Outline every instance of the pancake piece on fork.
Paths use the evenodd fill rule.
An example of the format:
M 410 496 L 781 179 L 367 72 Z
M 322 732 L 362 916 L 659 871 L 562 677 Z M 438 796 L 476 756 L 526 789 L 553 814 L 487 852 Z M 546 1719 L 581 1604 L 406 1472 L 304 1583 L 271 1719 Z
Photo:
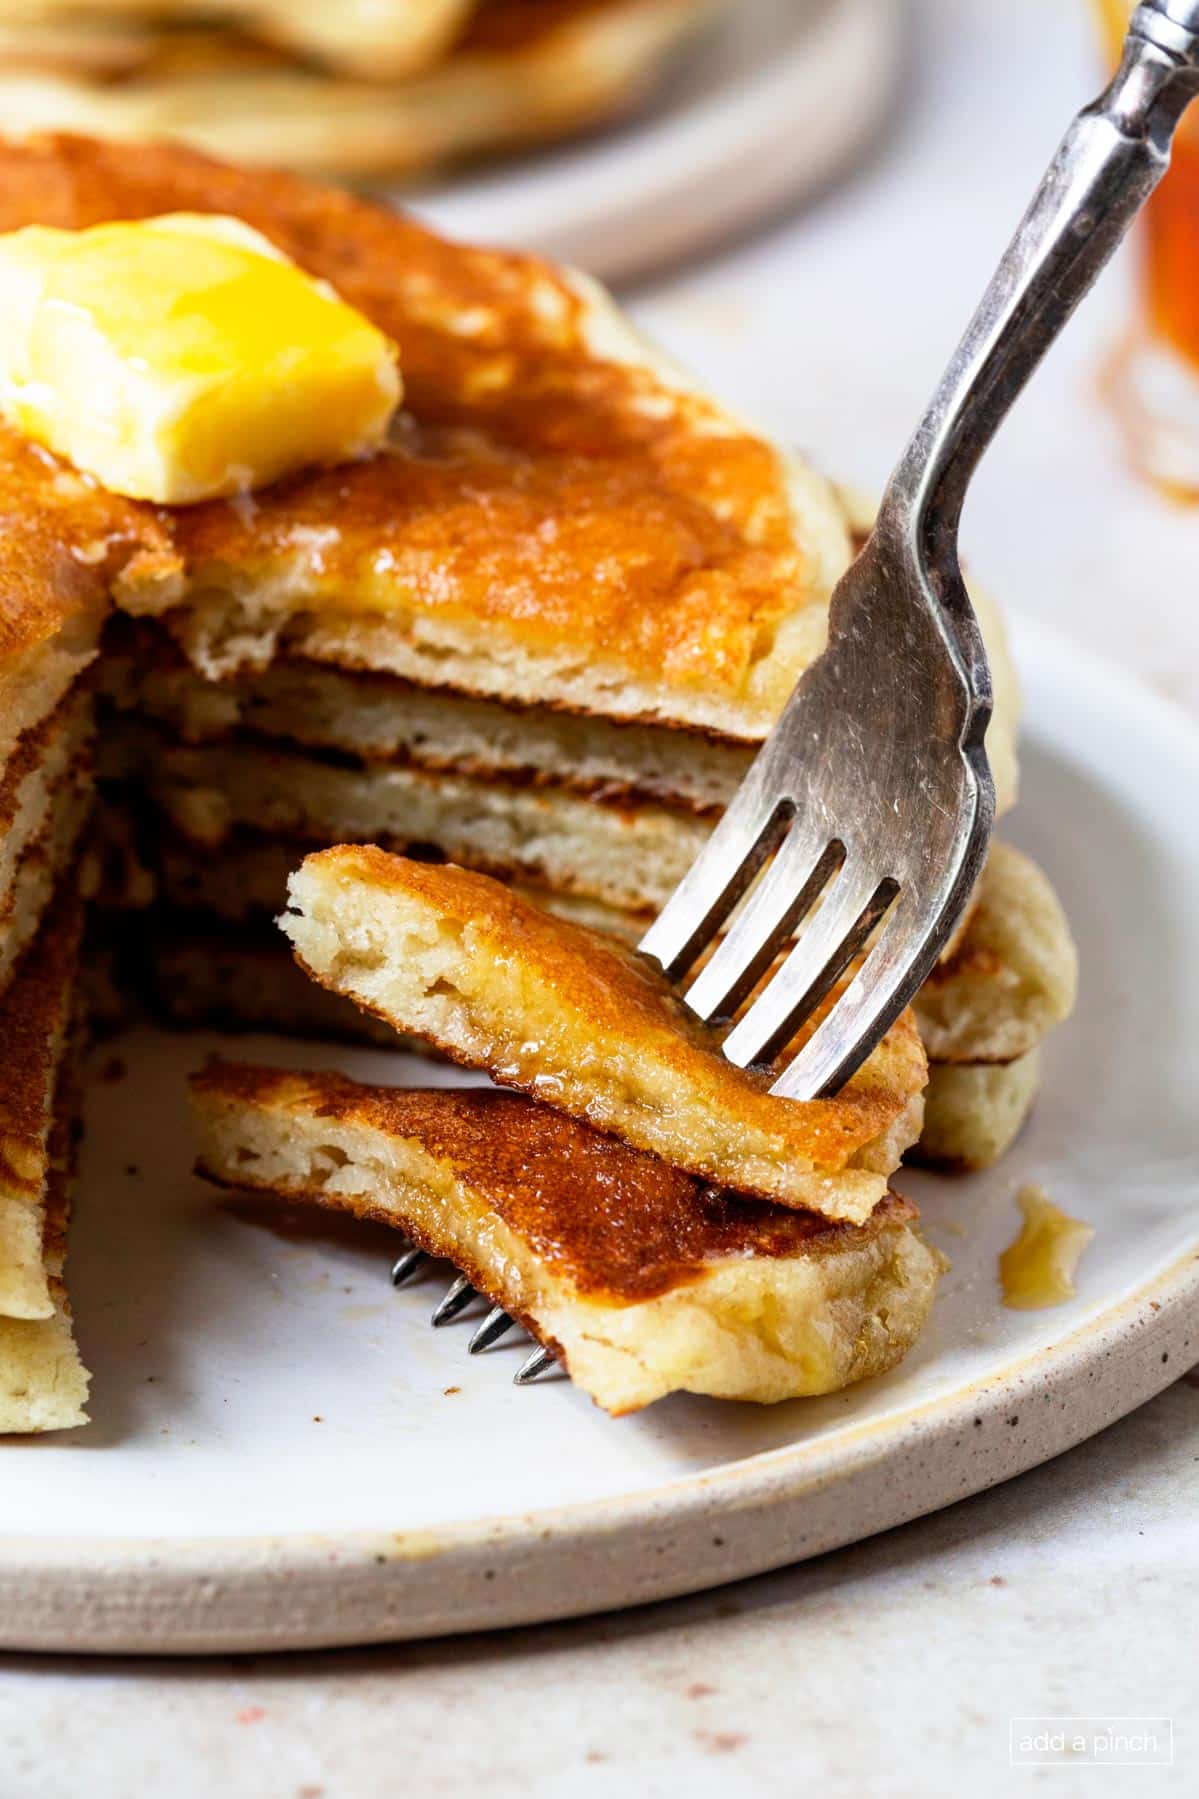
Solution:
M 913 1207 L 889 1195 L 863 1225 L 850 1225 L 723 1193 L 522 1096 L 491 1091 L 403 1090 L 362 1086 L 334 1073 L 299 1073 L 215 1063 L 191 1082 L 201 1173 L 227 1186 L 324 1206 L 394 1225 L 431 1254 L 451 1259 L 481 1291 L 559 1355 L 575 1382 L 609 1413 L 627 1414 L 675 1390 L 764 1402 L 833 1391 L 895 1365 L 917 1337 L 929 1310 L 941 1262 L 912 1229 Z
M 862 1222 L 886 1193 L 887 1178 L 919 1131 L 927 1064 L 911 1016 L 903 1016 L 837 1097 L 803 1103 L 770 1094 L 771 1074 L 739 1069 L 723 1058 L 719 1033 L 699 1024 L 653 964 L 609 936 L 554 917 L 486 876 L 451 866 L 417 864 L 369 847 L 341 847 L 308 857 L 289 883 L 290 904 L 280 923 L 312 977 L 384 1019 L 398 1031 L 427 1039 L 446 1055 L 709 1181 L 833 1218 Z

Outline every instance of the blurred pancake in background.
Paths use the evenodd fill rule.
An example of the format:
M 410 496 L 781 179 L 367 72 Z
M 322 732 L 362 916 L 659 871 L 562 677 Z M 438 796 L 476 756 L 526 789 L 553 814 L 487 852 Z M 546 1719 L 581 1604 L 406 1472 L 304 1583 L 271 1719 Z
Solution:
M 475 8 L 474 0 L 318 0 L 2 0 L 0 20 L 14 39 L 26 38 L 30 51 L 74 68 L 102 66 L 106 47 L 152 46 L 174 27 L 198 24 L 240 29 L 254 38 L 340 71 L 374 80 L 395 79 L 428 66 L 449 52 Z
M 647 99 L 680 52 L 726 0 L 413 0 L 328 6 L 228 0 L 115 1 L 0 0 L 0 112 L 10 133 L 62 128 L 122 140 L 174 138 L 229 159 L 365 181 L 412 177 L 462 159 L 560 138 L 624 115 Z

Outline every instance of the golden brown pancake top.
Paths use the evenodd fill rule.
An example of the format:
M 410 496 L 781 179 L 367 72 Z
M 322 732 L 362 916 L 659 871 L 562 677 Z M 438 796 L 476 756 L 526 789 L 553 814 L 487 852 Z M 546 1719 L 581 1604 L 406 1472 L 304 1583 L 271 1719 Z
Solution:
M 166 526 L 140 505 L 109 494 L 0 422 L 0 666 L 53 637 L 77 618 L 93 615 L 104 606 L 112 578 L 120 568 L 136 569 L 139 579 L 173 572 L 178 562 Z
M 394 452 L 364 463 L 305 474 L 259 493 L 244 507 L 218 501 L 170 512 L 110 498 L 72 478 L 5 430 L 0 440 L 0 566 L 0 655 L 45 636 L 125 558 L 141 556 L 133 580 L 204 579 L 232 566 L 247 579 L 298 559 L 317 605 L 381 591 L 439 616 L 500 628 L 531 648 L 570 641 L 582 659 L 620 647 L 621 661 L 650 679 L 736 695 L 778 623 L 804 596 L 782 459 L 700 397 L 676 396 L 649 370 L 605 359 L 587 347 L 587 302 L 550 266 L 532 257 L 456 246 L 380 206 L 297 177 L 232 168 L 175 146 L 110 144 L 60 134 L 0 143 L 0 231 L 36 223 L 72 228 L 181 210 L 235 214 L 257 228 L 311 273 L 324 277 L 398 343 L 406 388 L 403 424 Z
M 296 1074 L 240 1064 L 214 1063 L 192 1080 L 198 1096 L 308 1113 L 393 1136 L 415 1138 L 428 1154 L 449 1165 L 546 1264 L 579 1292 L 634 1304 L 698 1279 L 706 1263 L 725 1257 L 780 1257 L 842 1248 L 916 1216 L 913 1206 L 890 1195 L 863 1226 L 833 1224 L 820 1216 L 720 1192 L 620 1142 L 523 1097 L 489 1090 L 408 1090 L 364 1086 L 333 1072 Z M 338 1196 L 361 1216 L 394 1223 L 394 1215 L 365 1196 L 351 1202 Z

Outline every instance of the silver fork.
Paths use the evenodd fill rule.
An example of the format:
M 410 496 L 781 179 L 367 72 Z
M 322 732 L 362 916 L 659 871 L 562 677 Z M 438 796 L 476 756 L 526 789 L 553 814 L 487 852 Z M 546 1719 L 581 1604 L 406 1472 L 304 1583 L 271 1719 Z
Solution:
M 828 648 L 802 677 L 718 827 L 640 945 L 677 982 L 709 946 L 759 871 L 762 877 L 684 998 L 705 1021 L 731 1020 L 798 926 L 799 942 L 724 1040 L 725 1055 L 743 1067 L 767 1062 L 783 1049 L 863 948 L 862 967 L 772 1089 L 791 1098 L 809 1099 L 837 1090 L 869 1054 L 930 971 L 961 914 L 981 867 L 993 819 L 994 791 L 983 743 L 992 697 L 985 653 L 958 566 L 957 530 L 968 481 L 1008 409 L 1165 171 L 1176 121 L 1199 88 L 1199 0 L 1150 0 L 1133 14 L 1120 68 L 1103 96 L 1078 116 L 1061 145 L 885 492 L 874 532 L 832 596 Z
M 985 653 L 957 561 L 957 530 L 969 479 L 1010 406 L 1166 170 L 1173 133 L 1187 102 L 1199 92 L 1199 0 L 1146 0 L 1132 16 L 1119 69 L 1107 89 L 1070 127 L 887 487 L 872 535 L 831 598 L 828 648 L 804 674 L 718 826 L 639 947 L 675 981 L 684 977 L 745 898 L 739 912 L 684 997 L 706 1021 L 732 1020 L 788 940 L 800 932 L 784 963 L 724 1038 L 724 1054 L 743 1067 L 766 1062 L 782 1050 L 860 952 L 864 960 L 845 990 L 773 1086 L 775 1093 L 805 1100 L 837 1090 L 869 1054 L 929 973 L 965 905 L 983 862 L 994 814 L 994 791 L 983 742 L 992 699 Z M 436 1325 L 458 1316 L 476 1295 L 461 1275 L 432 1315 Z M 512 1322 L 495 1306 L 470 1340 L 474 1354 L 498 1341 Z M 552 1353 L 540 1347 L 515 1375 L 523 1385 L 553 1364 Z M 412 1249 L 394 1265 L 397 1286 L 413 1277 L 424 1258 Z

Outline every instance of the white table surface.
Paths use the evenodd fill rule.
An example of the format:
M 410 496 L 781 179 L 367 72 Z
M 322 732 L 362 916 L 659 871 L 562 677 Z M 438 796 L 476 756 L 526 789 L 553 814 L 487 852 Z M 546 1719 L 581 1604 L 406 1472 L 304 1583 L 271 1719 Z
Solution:
M 571 1795 L 904 1795 L 1196 1791 L 1199 1784 L 1198 1607 L 1199 1386 L 1182 1381 L 1146 1408 L 1055 1463 L 943 1513 L 802 1567 L 694 1599 L 579 1623 L 383 1651 L 173 1664 L 0 1657 L 0 1794 L 5 1799 L 192 1799 L 358 1799 L 394 1793 L 569 1799 Z M 630 298 L 639 320 L 719 391 L 849 479 L 878 488 L 1070 112 L 1096 76 L 1083 0 L 920 0 L 912 82 L 900 118 L 872 166 L 809 212 Z M 973 569 L 1011 605 L 1034 611 L 1199 713 L 1199 515 L 1172 507 L 1132 481 L 1095 390 L 1095 364 L 1125 315 L 1126 280 L 1115 274 L 1088 303 L 986 460 L 967 510 L 964 538 Z M 1176 1761 L 1171 1769 L 1011 1769 L 1009 1719 L 1029 1715 L 1173 1717 Z

